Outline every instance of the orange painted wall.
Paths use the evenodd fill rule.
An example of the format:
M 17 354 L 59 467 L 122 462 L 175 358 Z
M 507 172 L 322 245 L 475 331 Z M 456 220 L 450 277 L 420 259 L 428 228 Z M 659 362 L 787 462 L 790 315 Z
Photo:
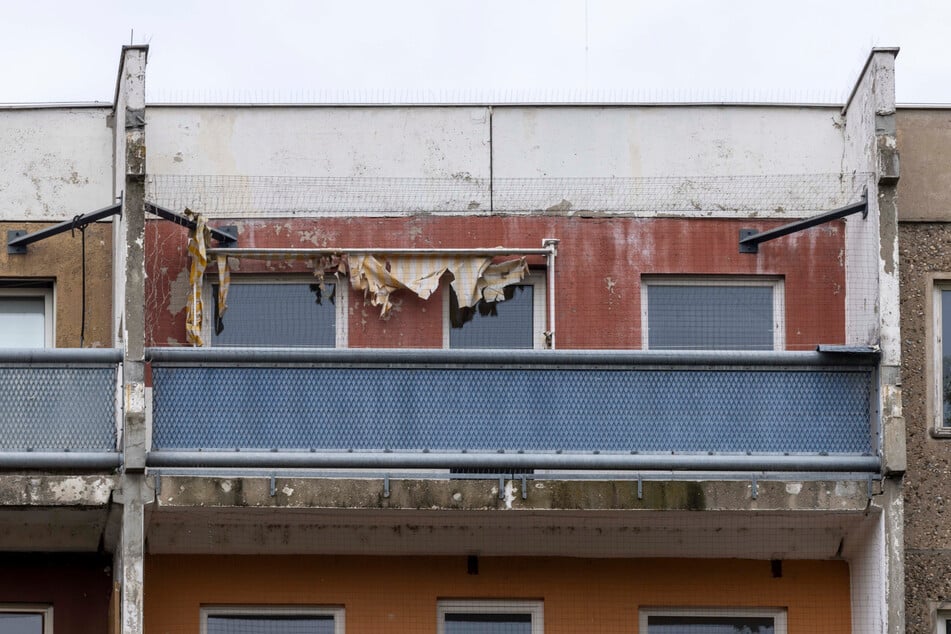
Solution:
M 55 348 L 80 348 L 83 298 L 82 293 L 82 268 L 81 233 L 77 230 L 74 236 L 67 232 L 29 245 L 27 255 L 8 255 L 5 248 L 0 249 L 0 279 L 49 281 L 53 284 L 55 301 Z M 110 347 L 112 343 L 112 223 L 93 223 L 86 227 L 86 328 L 83 342 L 85 347 Z M 53 223 L 17 222 L 2 222 L 0 226 L 0 235 L 5 239 L 9 230 L 24 230 L 31 233 L 48 228 Z
M 437 599 L 463 598 L 524 599 L 544 600 L 545 634 L 637 632 L 638 607 L 786 607 L 789 634 L 845 634 L 851 631 L 849 569 L 844 561 L 783 561 L 781 578 L 773 578 L 769 561 L 737 560 L 531 558 L 479 558 L 479 575 L 467 575 L 466 557 L 218 556 L 150 555 L 145 561 L 145 634 L 199 634 L 199 610 L 202 605 L 243 604 L 268 604 L 343 605 L 348 633 L 435 633 Z
M 326 248 L 452 248 L 507 247 L 540 248 L 544 237 L 561 239 L 556 265 L 557 347 L 564 349 L 640 349 L 641 343 L 640 276 L 649 274 L 780 275 L 785 279 L 787 350 L 811 350 L 819 343 L 845 343 L 845 312 L 844 223 L 838 221 L 770 242 L 756 255 L 738 253 L 738 235 L 741 228 L 763 230 L 779 226 L 782 222 L 745 219 L 599 218 L 536 216 L 417 216 L 390 218 L 341 218 L 217 221 L 211 225 L 237 224 L 241 247 Z M 164 221 L 151 221 L 147 228 L 147 330 L 151 345 L 182 345 L 185 340 L 184 326 L 187 286 L 186 230 Z M 393 295 L 400 307 L 382 321 L 377 308 L 364 303 L 359 292 L 352 292 L 350 304 L 349 347 L 387 347 L 438 348 L 442 346 L 442 300 L 439 292 L 425 302 L 406 292 Z M 234 274 L 286 271 L 283 265 L 246 260 Z M 210 265 L 208 272 L 214 279 L 216 267 Z M 544 265 L 540 257 L 531 263 Z

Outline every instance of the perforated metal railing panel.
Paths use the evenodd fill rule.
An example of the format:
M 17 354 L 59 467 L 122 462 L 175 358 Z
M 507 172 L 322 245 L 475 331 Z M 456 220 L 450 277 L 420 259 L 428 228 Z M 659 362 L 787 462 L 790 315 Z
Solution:
M 277 450 L 485 452 L 637 452 L 867 455 L 874 453 L 873 370 L 869 367 L 604 367 L 444 367 L 171 367 L 154 367 L 153 450 Z
M 115 409 L 116 365 L 76 366 L 5 366 L 0 366 L 0 451 L 9 452 L 46 451 L 53 452 L 116 452 Z

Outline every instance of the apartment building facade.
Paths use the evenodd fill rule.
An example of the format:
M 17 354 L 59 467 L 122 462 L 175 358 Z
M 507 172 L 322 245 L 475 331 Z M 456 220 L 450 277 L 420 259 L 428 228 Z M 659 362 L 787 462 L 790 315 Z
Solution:
M 901 295 L 904 387 L 907 412 L 908 468 L 906 492 L 906 601 L 909 632 L 947 632 L 949 591 L 946 580 L 951 544 L 942 521 L 946 497 L 944 479 L 948 466 L 947 440 L 949 425 L 949 347 L 948 312 L 951 307 L 949 245 L 951 210 L 949 195 L 947 162 L 951 154 L 951 115 L 948 108 L 902 108 L 898 114 L 898 141 L 907 161 L 908 182 L 903 182 L 900 191 L 902 210 L 899 217 L 901 260 Z
M 30 624 L 80 622 L 67 608 L 80 592 L 96 598 L 77 602 L 120 632 L 484 632 L 675 632 L 707 627 L 772 632 L 900 632 L 904 626 L 901 484 L 905 441 L 899 369 L 894 49 L 874 49 L 846 106 L 534 104 L 267 106 L 147 104 L 144 99 L 147 48 L 124 48 L 114 104 L 107 108 L 10 108 L 1 117 L 18 162 L 6 170 L 4 223 L 11 232 L 2 269 L 11 322 L 42 339 L 6 352 L 2 375 L 14 389 L 4 451 L 4 552 L 24 570 L 56 569 L 62 600 L 22 582 L 0 590 L 0 611 Z

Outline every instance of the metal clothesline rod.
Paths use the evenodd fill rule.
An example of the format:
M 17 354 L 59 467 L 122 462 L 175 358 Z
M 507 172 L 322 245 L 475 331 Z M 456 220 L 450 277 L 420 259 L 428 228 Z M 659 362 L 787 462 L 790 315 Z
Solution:
M 81 228 L 91 223 L 97 222 L 121 213 L 122 209 L 122 203 L 116 203 L 97 210 L 76 216 L 71 220 L 65 221 L 29 234 L 24 231 L 8 231 L 7 254 L 25 254 L 27 245 L 68 231 Z
M 770 230 L 759 232 L 748 229 L 741 229 L 740 234 L 739 245 L 741 253 L 757 253 L 759 244 L 813 227 L 860 212 L 866 217 L 868 212 L 867 192 L 863 192 L 861 200 L 816 216 L 792 222 Z
M 160 217 L 191 230 L 196 229 L 196 223 L 183 215 L 147 201 L 145 205 L 147 211 Z M 237 242 L 237 237 L 233 234 L 218 228 L 209 226 L 212 237 L 220 242 Z
M 346 253 L 365 253 L 377 255 L 455 255 L 478 256 L 513 255 L 539 255 L 548 256 L 553 251 L 549 248 L 510 248 L 500 247 L 475 249 L 461 248 L 371 248 L 343 247 L 341 248 L 211 248 L 206 251 L 210 255 L 221 255 L 239 257 L 270 256 L 274 255 L 319 256 L 338 255 Z

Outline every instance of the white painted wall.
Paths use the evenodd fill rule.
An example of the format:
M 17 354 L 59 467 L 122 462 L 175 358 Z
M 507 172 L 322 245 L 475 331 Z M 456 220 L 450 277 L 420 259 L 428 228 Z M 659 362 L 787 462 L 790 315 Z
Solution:
M 428 211 L 456 208 L 488 208 L 489 144 L 488 110 L 483 107 L 381 108 L 325 107 L 303 108 L 206 107 L 151 107 L 147 116 L 150 173 L 157 175 L 150 180 L 150 195 L 156 203 L 179 209 L 187 206 L 211 216 L 326 211 L 333 213 L 367 210 Z M 193 175 L 208 175 L 214 178 L 196 179 Z
M 494 163 L 496 177 L 645 177 L 836 173 L 840 170 L 842 139 L 838 111 L 832 108 L 674 106 L 670 107 L 495 107 L 493 119 Z
M 604 107 L 600 106 L 392 107 L 219 107 L 163 106 L 148 109 L 150 199 L 172 208 L 190 207 L 211 216 L 307 215 L 443 211 L 467 213 L 544 211 L 563 213 L 590 210 L 639 215 L 804 217 L 854 200 L 856 184 L 851 175 L 842 180 L 843 134 L 837 108 L 745 106 Z
M 112 106 L 91 108 L 58 108 L 0 109 L 0 220 L 60 221 L 113 203 L 113 170 L 112 131 L 106 123 Z
M 318 107 L 312 108 L 196 107 L 149 107 L 147 114 L 150 171 L 159 174 L 260 175 L 343 177 L 450 177 L 457 174 L 467 174 L 477 178 L 488 177 L 488 122 L 486 109 L 481 107 L 387 108 Z

